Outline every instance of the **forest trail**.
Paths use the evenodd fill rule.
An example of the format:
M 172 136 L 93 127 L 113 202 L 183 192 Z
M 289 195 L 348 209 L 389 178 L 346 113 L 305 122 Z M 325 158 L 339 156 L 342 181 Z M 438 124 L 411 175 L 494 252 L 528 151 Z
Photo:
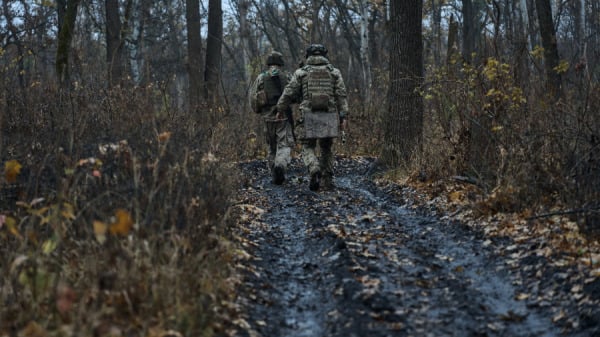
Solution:
M 248 323 L 239 336 L 287 337 L 334 336 L 561 336 L 561 329 L 554 324 L 548 307 L 529 307 L 522 297 L 527 280 L 515 280 L 503 258 L 492 253 L 489 240 L 484 240 L 476 233 L 453 221 L 414 210 L 391 193 L 395 185 L 378 185 L 364 175 L 372 160 L 363 158 L 352 159 L 338 158 L 336 165 L 336 190 L 310 192 L 304 167 L 300 161 L 294 160 L 283 185 L 273 185 L 264 162 L 256 161 L 241 164 L 241 169 L 247 180 L 239 193 L 240 207 L 244 208 L 241 234 L 250 257 L 244 261 L 245 276 L 239 301 Z

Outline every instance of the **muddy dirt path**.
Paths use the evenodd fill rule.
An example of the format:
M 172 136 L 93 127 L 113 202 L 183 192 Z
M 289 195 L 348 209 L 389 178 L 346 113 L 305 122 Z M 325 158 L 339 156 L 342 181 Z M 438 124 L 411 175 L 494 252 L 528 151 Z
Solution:
M 545 308 L 529 308 L 519 297 L 520 290 L 507 271 L 505 263 L 491 252 L 480 237 L 457 224 L 412 210 L 381 187 L 376 185 L 364 175 L 370 164 L 368 159 L 338 159 L 336 169 L 336 191 L 309 192 L 304 167 L 295 159 L 282 187 L 273 185 L 263 161 L 244 163 L 241 168 L 247 178 L 246 185 L 241 191 L 248 213 L 243 229 L 251 257 L 245 263 L 246 272 L 240 302 L 245 311 L 247 326 L 240 336 L 288 337 L 333 336 L 560 336 L 561 332 L 552 322 L 552 315 Z

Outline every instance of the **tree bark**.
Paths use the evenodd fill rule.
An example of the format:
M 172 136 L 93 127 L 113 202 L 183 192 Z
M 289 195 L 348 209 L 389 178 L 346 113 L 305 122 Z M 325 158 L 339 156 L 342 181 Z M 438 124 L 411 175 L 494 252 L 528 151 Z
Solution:
M 208 17 L 208 31 L 206 57 L 204 80 L 205 78 L 204 90 L 205 98 L 207 102 L 215 105 L 219 103 L 220 72 L 221 64 L 221 53 L 223 30 L 223 20 L 221 0 L 209 0 Z
M 311 16 L 312 20 L 311 35 L 311 43 L 322 43 L 321 38 L 319 21 L 319 13 L 321 8 L 322 0 L 312 0 L 312 11 Z
M 121 24 L 119 9 L 119 0 L 105 0 L 106 22 L 106 36 L 107 50 L 108 82 L 108 86 L 112 87 L 120 83 L 122 76 L 122 61 Z
M 423 81 L 422 0 L 417 0 L 391 1 L 391 29 L 390 74 L 389 105 L 384 118 L 384 143 L 380 161 L 388 167 L 397 167 L 403 163 L 409 163 L 413 155 L 418 149 L 421 143 L 423 124 L 423 99 L 419 91 Z
M 56 55 L 56 72 L 59 84 L 64 88 L 70 85 L 69 62 L 69 56 L 78 7 L 80 0 L 57 0 L 57 8 L 59 20 L 58 23 L 58 43 Z
M 189 87 L 189 107 L 192 111 L 196 110 L 200 103 L 202 88 L 202 54 L 202 45 L 200 33 L 201 29 L 200 20 L 200 9 L 199 0 L 186 0 L 186 15 L 187 31 L 188 53 L 188 65 Z
M 540 34 L 544 51 L 544 61 L 546 76 L 546 86 L 549 93 L 556 98 L 560 97 L 561 85 L 561 76 L 555 69 L 559 64 L 559 57 L 556 37 L 556 33 L 554 27 L 553 22 L 551 5 L 549 0 L 536 0 L 535 3 L 538 16 L 538 20 L 540 28 Z
M 367 0 L 362 0 L 359 2 L 360 16 L 361 14 L 360 23 L 360 52 L 363 88 L 363 96 L 366 104 L 370 103 L 371 97 L 371 66 L 369 58 L 369 5 Z
M 466 62 L 471 63 L 473 62 L 473 57 L 476 52 L 476 46 L 477 32 L 476 27 L 477 23 L 475 9 L 472 0 L 463 0 L 462 3 L 463 28 L 462 33 L 463 46 L 462 51 L 463 57 Z

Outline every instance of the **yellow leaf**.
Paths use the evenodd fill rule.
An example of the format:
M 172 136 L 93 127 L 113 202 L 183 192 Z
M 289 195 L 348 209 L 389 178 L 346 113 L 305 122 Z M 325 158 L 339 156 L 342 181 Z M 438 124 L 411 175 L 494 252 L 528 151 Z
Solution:
M 451 202 L 457 202 L 462 200 L 463 196 L 463 194 L 459 191 L 452 191 L 448 196 L 448 200 Z
M 115 214 L 116 220 L 113 224 L 110 225 L 109 232 L 114 235 L 120 235 L 124 236 L 128 235 L 133 225 L 133 221 L 129 212 L 123 209 L 118 209 Z
M 17 237 L 17 238 L 22 239 L 22 237 L 18 230 L 17 225 L 17 220 L 9 216 L 4 219 L 4 222 L 8 229 L 10 233 Z
M 11 183 L 15 183 L 17 179 L 17 177 L 20 173 L 22 166 L 17 160 L 10 160 L 5 163 L 5 167 L 4 171 L 6 182 Z
M 567 72 L 570 66 L 569 62 L 565 61 L 566 60 L 561 60 L 558 66 L 557 66 L 552 69 L 557 72 L 559 74 Z
M 103 222 L 99 221 L 93 221 L 93 227 L 96 238 L 98 242 L 103 243 L 106 239 L 106 234 L 108 227 L 108 225 Z
M 63 210 L 62 208 L 61 214 L 65 219 L 74 220 L 76 217 L 74 213 L 74 206 L 68 203 L 63 203 Z
M 54 251 L 56 249 L 57 245 L 57 241 L 54 239 L 49 239 L 42 244 L 42 249 L 43 253 L 47 255 Z

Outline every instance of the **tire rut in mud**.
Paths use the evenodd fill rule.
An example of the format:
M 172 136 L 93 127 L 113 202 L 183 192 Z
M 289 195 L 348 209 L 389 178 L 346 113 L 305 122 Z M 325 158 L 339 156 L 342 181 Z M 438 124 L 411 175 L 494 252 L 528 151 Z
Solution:
M 530 308 L 516 298 L 517 293 L 503 263 L 492 258 L 475 235 L 456 224 L 410 210 L 364 176 L 371 160 L 338 158 L 336 170 L 336 189 L 332 191 L 309 192 L 304 169 L 299 161 L 294 161 L 283 186 L 273 185 L 264 164 L 260 162 L 244 163 L 241 168 L 248 178 L 247 187 L 241 191 L 261 209 L 260 217 L 246 223 L 246 236 L 253 246 L 240 301 L 246 313 L 249 326 L 241 335 L 272 337 L 281 336 L 558 336 L 559 332 L 552 324 L 548 313 Z

